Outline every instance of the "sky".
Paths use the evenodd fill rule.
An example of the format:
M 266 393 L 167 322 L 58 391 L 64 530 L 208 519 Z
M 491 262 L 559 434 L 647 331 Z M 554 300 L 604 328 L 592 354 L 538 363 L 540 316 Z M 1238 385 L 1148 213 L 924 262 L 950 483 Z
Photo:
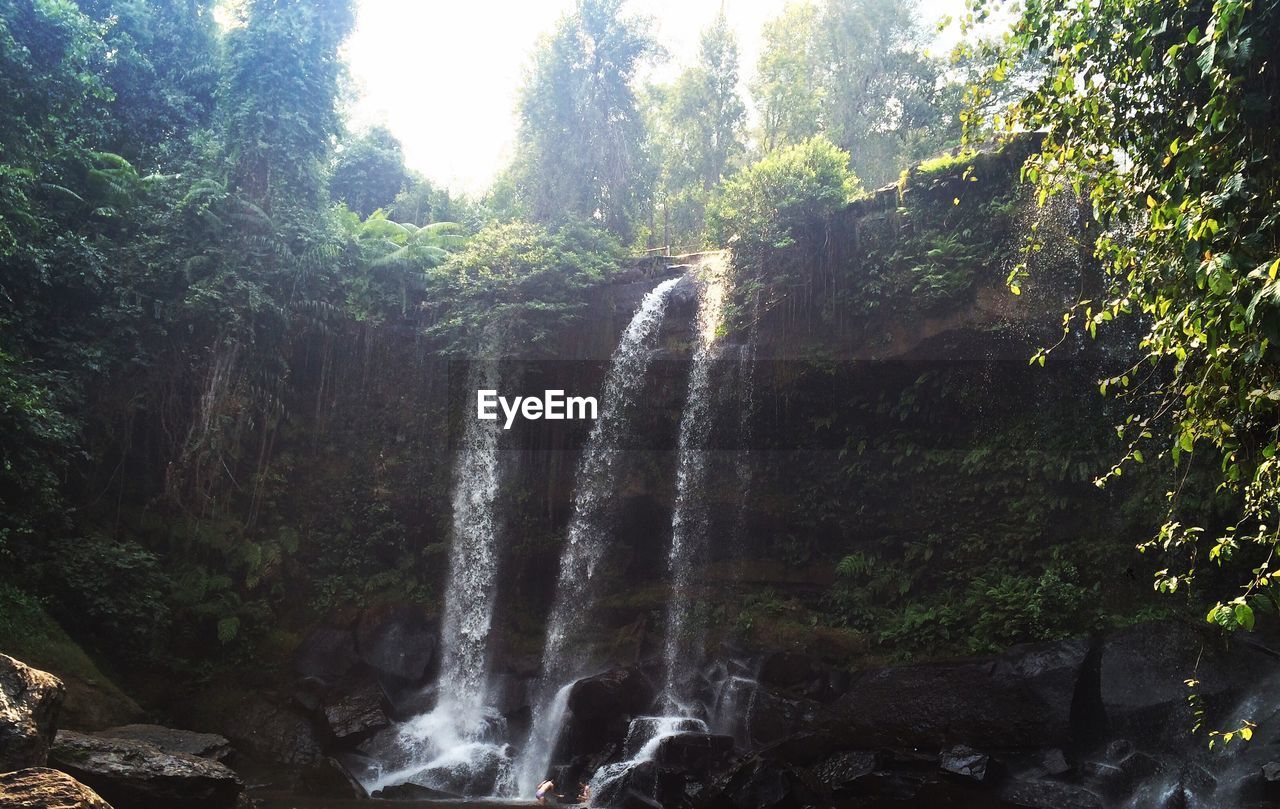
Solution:
M 572 0 L 357 0 L 357 27 L 344 48 L 357 95 L 349 114 L 354 128 L 383 123 L 402 141 L 407 166 L 458 192 L 481 193 L 510 158 L 516 129 L 516 102 L 525 71 L 539 37 L 551 31 L 560 17 L 575 5 Z M 670 54 L 666 63 L 651 68 L 647 78 L 667 81 L 695 59 L 699 33 L 711 23 L 722 6 L 739 42 L 744 89 L 760 53 L 762 25 L 779 14 L 787 0 L 629 0 L 627 10 L 651 20 L 653 35 Z M 922 22 L 931 27 L 943 13 L 958 14 L 963 0 L 927 0 L 916 4 Z

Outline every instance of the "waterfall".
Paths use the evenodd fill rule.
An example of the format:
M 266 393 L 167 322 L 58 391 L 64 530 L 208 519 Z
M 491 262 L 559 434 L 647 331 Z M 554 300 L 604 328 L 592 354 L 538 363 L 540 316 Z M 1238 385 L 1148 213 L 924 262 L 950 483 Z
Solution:
M 691 623 L 693 566 L 702 558 L 706 538 L 705 487 L 707 472 L 707 452 L 703 443 L 711 427 L 714 394 L 711 372 L 715 357 L 714 350 L 722 321 L 726 290 L 723 280 L 724 258 L 705 260 L 706 276 L 701 292 L 686 401 L 682 415 L 678 440 L 676 494 L 672 523 L 672 536 L 668 562 L 671 592 L 668 604 L 664 654 L 665 682 L 662 696 L 669 710 L 680 705 L 679 678 L 685 664 L 695 661 L 701 652 Z
M 586 662 L 582 644 L 575 644 L 571 630 L 591 608 L 594 592 L 592 581 L 609 543 L 611 506 L 617 490 L 619 445 L 642 385 L 664 316 L 669 293 L 680 278 L 666 280 L 645 295 L 613 353 L 602 391 L 600 416 L 589 434 L 578 471 L 567 542 L 562 553 L 555 599 L 548 621 L 538 682 L 534 692 L 532 725 L 515 771 L 515 782 L 505 790 L 516 795 L 531 795 L 550 764 L 565 711 L 570 686 Z
M 380 773 L 375 783 L 366 785 L 371 791 L 392 784 L 409 782 L 458 794 L 487 794 L 509 764 L 502 717 L 487 704 L 488 642 L 497 588 L 498 538 L 494 506 L 499 486 L 498 458 L 499 422 L 481 421 L 472 409 L 466 411 L 452 494 L 453 525 L 448 578 L 441 629 L 441 659 L 435 708 L 399 726 L 399 741 L 407 756 L 407 765 L 389 773 Z M 475 362 L 468 377 L 468 389 L 498 389 L 500 378 L 498 360 L 492 356 Z

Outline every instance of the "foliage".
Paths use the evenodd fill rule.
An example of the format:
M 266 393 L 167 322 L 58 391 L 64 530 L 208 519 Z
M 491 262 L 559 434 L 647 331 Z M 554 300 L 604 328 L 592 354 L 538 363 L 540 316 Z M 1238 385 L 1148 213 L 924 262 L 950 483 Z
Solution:
M 582 291 L 607 278 L 617 268 L 620 251 L 616 241 L 593 225 L 578 223 L 553 230 L 526 223 L 489 225 L 474 236 L 463 251 L 432 273 L 430 302 L 437 319 L 428 332 L 442 339 L 451 350 L 472 354 L 475 347 L 495 338 L 504 346 L 529 346 L 546 352 L 546 340 L 564 329 L 586 305 Z
M 782 148 L 741 171 L 727 182 L 712 206 L 710 228 L 713 239 L 732 246 L 737 267 L 748 274 L 765 271 L 764 258 L 769 251 L 782 251 L 810 240 L 824 229 L 829 215 L 848 203 L 860 190 L 858 179 L 848 170 L 849 155 L 821 136 L 799 144 Z M 768 272 L 777 272 L 775 263 L 770 263 Z
M 1042 200 L 1065 189 L 1087 193 L 1100 228 L 1095 245 L 1107 275 L 1104 289 L 1073 306 L 1064 326 L 1093 334 L 1113 319 L 1137 317 L 1147 329 L 1140 364 L 1102 383 L 1130 407 L 1119 429 L 1128 450 L 1100 484 L 1151 458 L 1169 458 L 1174 464 L 1165 525 L 1143 549 L 1163 554 L 1168 565 L 1156 575 L 1157 590 L 1184 593 L 1204 583 L 1203 566 L 1239 562 L 1246 583 L 1236 594 L 1209 592 L 1209 620 L 1227 629 L 1252 628 L 1258 605 L 1275 599 L 1272 558 L 1280 533 L 1280 501 L 1277 345 L 1280 334 L 1280 253 L 1277 249 L 1280 184 L 1276 169 L 1278 92 L 1273 43 L 1280 28 L 1280 5 L 1272 0 L 1197 0 L 1173 5 L 1125 1 L 1097 6 L 1062 7 L 1041 2 L 1028 2 L 1011 35 L 1011 53 L 991 70 L 990 83 L 975 90 L 974 100 L 981 104 L 1022 54 L 1040 54 L 1047 74 L 1030 95 L 994 120 L 995 127 L 1045 131 L 1044 151 L 1025 170 Z M 1186 499 L 1194 494 L 1183 476 L 1192 459 L 1206 453 L 1220 470 L 1214 485 L 1238 499 L 1238 514 L 1223 523 L 1201 522 L 1187 513 Z M 1044 363 L 1048 350 L 1032 360 Z
M 657 46 L 644 31 L 644 21 L 622 16 L 622 0 L 579 0 L 575 10 L 562 19 L 553 35 L 541 43 L 519 103 L 520 121 L 515 179 L 517 191 L 529 215 L 537 222 L 555 224 L 575 219 L 597 219 L 622 242 L 629 242 L 652 185 L 646 152 L 647 137 L 631 83 L 637 71 Z
M 684 71 L 670 87 L 654 90 L 652 128 L 656 161 L 660 168 L 655 203 L 663 220 L 652 224 L 651 241 L 659 240 L 666 245 L 701 245 L 705 221 L 705 210 L 709 196 L 745 153 L 742 132 L 747 111 L 738 95 L 738 47 L 723 12 L 701 36 L 698 63 Z
M 330 194 L 334 200 L 346 203 L 349 208 L 366 218 L 376 211 L 390 206 L 407 185 L 409 177 L 404 164 L 401 144 L 384 126 L 372 128 L 357 138 L 345 144 L 335 159 L 330 182 Z
M 854 173 L 874 187 L 893 179 L 903 167 L 945 143 L 957 124 L 948 101 L 957 98 L 944 78 L 938 61 L 924 54 L 924 37 L 911 6 L 901 0 L 826 0 L 820 6 L 808 1 L 791 3 L 780 18 L 765 26 L 765 45 L 753 89 L 761 114 L 761 140 L 767 149 L 801 142 L 820 132 L 851 154 Z
M 228 64 L 221 101 L 226 119 L 225 148 L 230 165 L 232 186 L 270 214 L 279 206 L 314 207 L 322 198 L 324 171 L 333 139 L 343 130 L 337 105 L 339 85 L 345 71 L 337 49 L 355 23 L 351 0 L 248 0 L 243 24 L 228 34 Z

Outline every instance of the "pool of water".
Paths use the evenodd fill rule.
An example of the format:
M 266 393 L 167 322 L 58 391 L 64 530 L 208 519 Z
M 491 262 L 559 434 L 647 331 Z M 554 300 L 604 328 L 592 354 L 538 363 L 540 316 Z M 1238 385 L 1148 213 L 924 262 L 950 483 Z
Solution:
M 519 809 L 523 807 L 538 807 L 535 802 L 527 801 L 462 800 L 416 801 L 385 801 L 330 799 L 301 797 L 287 795 L 257 793 L 252 796 L 261 803 L 262 809 L 356 809 L 371 809 L 376 806 L 391 809 Z

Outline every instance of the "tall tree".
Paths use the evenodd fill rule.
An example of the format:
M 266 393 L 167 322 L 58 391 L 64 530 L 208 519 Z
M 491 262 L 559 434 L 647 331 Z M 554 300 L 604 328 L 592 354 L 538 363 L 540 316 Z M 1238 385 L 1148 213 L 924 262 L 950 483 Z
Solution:
M 175 0 L 171 2 L 149 2 L 145 0 L 81 0 L 78 7 L 101 25 L 108 52 L 100 77 L 113 93 L 106 122 L 109 137 L 98 146 L 124 156 L 140 168 L 153 169 L 173 166 L 191 157 L 194 135 L 210 126 L 218 80 L 219 44 L 210 0 Z
M 334 200 L 345 202 L 350 209 L 366 217 L 378 209 L 388 207 L 410 180 L 404 163 L 401 143 L 385 126 L 375 126 L 343 146 L 336 158 L 330 183 L 330 192 Z
M 722 11 L 701 37 L 698 62 L 684 71 L 670 87 L 653 88 L 648 98 L 656 162 L 660 169 L 656 194 L 661 221 L 654 222 L 655 235 L 665 243 L 687 244 L 701 241 L 709 195 L 744 152 L 743 133 L 746 111 L 738 93 L 738 47 Z
M 645 129 L 632 84 L 637 69 L 655 49 L 655 43 L 643 32 L 643 21 L 622 15 L 622 0 L 580 0 L 574 12 L 562 18 L 555 32 L 541 44 L 521 97 L 519 144 L 515 182 L 532 218 L 549 223 L 571 217 L 598 220 L 625 242 L 633 236 L 635 221 L 650 192 Z
M 820 132 L 851 153 L 856 174 L 873 185 L 894 179 L 906 165 L 921 156 L 913 144 L 937 141 L 919 138 L 920 129 L 936 125 L 942 116 L 937 95 L 942 70 L 936 61 L 923 54 L 923 34 L 910 5 L 902 0 L 828 0 L 820 7 L 807 3 L 790 5 L 781 17 L 768 25 L 754 93 L 762 111 L 762 142 L 766 149 L 797 143 Z
M 337 105 L 344 68 L 338 49 L 355 23 L 352 0 L 249 0 L 243 26 L 233 30 L 228 40 L 229 60 L 222 99 L 226 117 L 225 147 L 230 163 L 231 180 L 236 189 L 269 212 L 279 205 L 313 207 L 322 199 L 324 171 L 335 138 L 342 132 L 342 121 Z
M 759 139 L 765 153 L 783 146 L 798 144 L 823 131 L 823 99 L 825 95 L 822 42 L 820 35 L 820 10 L 813 2 L 804 1 L 787 4 L 781 16 L 765 24 L 763 32 L 764 46 L 757 68 L 757 76 L 751 87 L 754 98 L 761 115 Z

